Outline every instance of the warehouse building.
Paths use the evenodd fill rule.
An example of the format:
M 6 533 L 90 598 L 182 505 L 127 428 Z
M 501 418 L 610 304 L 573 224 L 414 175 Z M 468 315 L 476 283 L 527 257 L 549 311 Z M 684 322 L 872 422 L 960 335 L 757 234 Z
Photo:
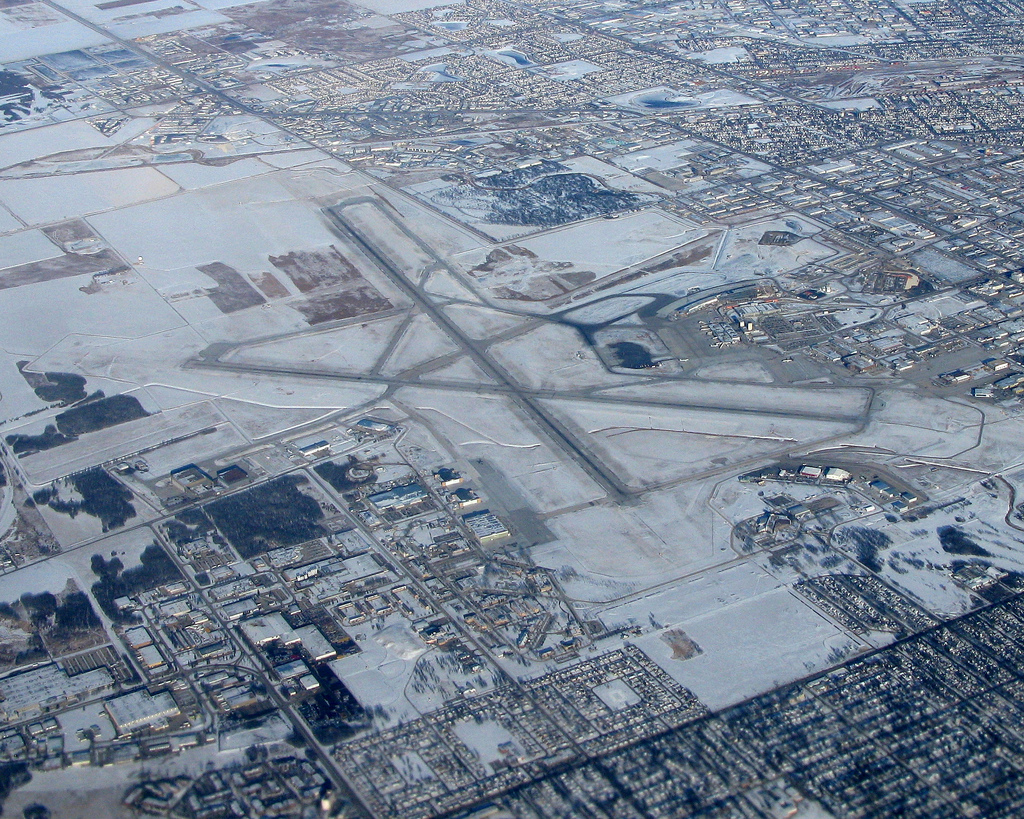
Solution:
M 145 729 L 161 730 L 168 727 L 169 720 L 179 715 L 180 711 L 172 696 L 166 692 L 151 695 L 142 689 L 108 700 L 104 706 L 119 736 L 127 736 Z
M 411 483 L 406 485 L 394 487 L 393 489 L 371 495 L 368 499 L 377 509 L 382 511 L 393 510 L 398 510 L 412 506 L 426 499 L 429 495 L 419 483 Z

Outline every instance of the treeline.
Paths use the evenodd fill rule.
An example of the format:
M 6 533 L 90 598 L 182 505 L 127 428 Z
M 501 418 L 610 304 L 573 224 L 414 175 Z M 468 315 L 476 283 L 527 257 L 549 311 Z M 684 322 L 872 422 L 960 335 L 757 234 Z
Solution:
M 373 484 L 376 480 L 376 475 L 372 467 L 368 468 L 369 475 L 362 479 L 352 479 L 351 470 L 355 467 L 359 467 L 359 461 L 353 456 L 349 456 L 348 464 L 342 465 L 335 462 L 327 461 L 314 466 L 314 471 L 331 485 L 337 492 L 346 492 L 364 485 Z
M 107 561 L 100 554 L 94 554 L 91 560 L 92 571 L 100 578 L 92 587 L 93 594 L 101 608 L 111 619 L 120 622 L 135 622 L 138 618 L 133 615 L 122 612 L 115 602 L 118 598 L 135 595 L 181 579 L 181 575 L 177 567 L 164 550 L 154 542 L 144 550 L 140 557 L 140 565 L 125 570 L 122 561 L 115 557 Z
M 85 388 L 86 378 L 76 374 L 59 372 L 47 372 L 43 374 L 47 382 L 35 387 L 34 391 L 40 399 L 52 403 L 59 402 L 69 405 L 85 399 L 88 395 Z
M 297 710 L 310 726 L 318 741 L 325 744 L 332 744 L 343 740 L 353 735 L 358 729 L 367 727 L 372 717 L 359 703 L 327 663 L 314 663 L 310 669 L 321 686 L 314 696 L 300 703 Z
M 76 374 L 61 372 L 45 372 L 41 374 L 24 369 L 31 363 L 27 360 L 17 362 L 18 370 L 35 393 L 41 400 L 51 403 L 59 402 L 68 405 L 81 401 L 87 397 L 86 384 L 86 378 Z
M 121 394 L 105 398 L 102 392 L 97 392 L 94 400 L 70 408 L 55 416 L 55 424 L 46 425 L 43 433 L 36 435 L 13 434 L 6 437 L 7 442 L 15 453 L 47 450 L 77 440 L 80 435 L 149 416 L 135 396 Z
M 6 762 L 0 764 L 0 814 L 2 814 L 3 803 L 13 790 L 28 783 L 32 777 L 26 762 Z
M 73 437 L 149 416 L 135 396 L 121 394 L 73 407 L 57 415 L 55 419 L 60 432 Z
M 59 598 L 49 591 L 38 593 L 26 592 L 19 599 L 26 617 L 37 630 L 53 632 L 55 636 L 72 632 L 93 630 L 101 625 L 88 597 L 83 591 L 75 590 Z M 0 603 L 0 616 L 9 619 L 18 620 L 22 619 L 13 605 L 9 603 Z
M 213 502 L 204 507 L 205 511 L 243 558 L 247 559 L 273 548 L 297 544 L 323 535 L 324 531 L 318 522 L 324 515 L 317 501 L 299 490 L 298 486 L 307 482 L 304 477 L 287 475 Z
M 71 476 L 69 480 L 74 488 L 83 498 L 79 501 L 68 501 L 60 499 L 56 490 L 52 488 L 39 490 L 33 494 L 33 500 L 38 505 L 47 505 L 56 511 L 73 517 L 82 512 L 98 518 L 102 523 L 104 532 L 123 526 L 128 520 L 136 516 L 136 511 L 131 501 L 134 493 L 112 477 L 100 467 L 94 467 Z
M 609 214 L 636 206 L 643 201 L 638 196 L 628 192 L 611 190 L 601 186 L 588 176 L 576 172 L 544 177 L 524 187 L 508 190 L 503 189 L 492 192 L 488 220 L 497 224 L 555 226 L 580 219 Z
M 204 512 L 200 509 L 186 509 L 165 522 L 164 526 L 169 538 L 177 547 L 202 537 L 214 530 L 213 524 Z

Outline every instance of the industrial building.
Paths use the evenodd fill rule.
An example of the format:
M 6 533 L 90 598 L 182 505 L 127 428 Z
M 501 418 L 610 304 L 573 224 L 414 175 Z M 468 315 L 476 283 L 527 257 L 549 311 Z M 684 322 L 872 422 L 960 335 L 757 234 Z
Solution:
M 280 613 L 275 612 L 241 622 L 240 628 L 254 646 L 263 646 L 275 642 L 280 642 L 284 645 L 293 645 L 298 643 L 300 638 L 288 624 Z
M 10 676 L 0 681 L 0 715 L 9 720 L 24 719 L 42 712 L 65 705 L 109 689 L 113 684 L 113 679 L 106 668 L 99 668 L 71 677 L 54 663 Z
M 215 482 L 211 476 L 195 464 L 188 464 L 180 468 L 171 471 L 170 475 L 174 483 L 183 491 L 201 494 L 208 492 L 214 488 Z
M 311 624 L 297 629 L 294 633 L 301 642 L 302 649 L 313 662 L 322 662 L 334 659 L 337 655 L 337 651 L 317 626 Z
M 468 515 L 463 516 L 462 520 L 481 544 L 486 544 L 507 537 L 510 533 L 506 526 L 489 510 L 485 509 Z
M 419 483 L 411 483 L 406 485 L 394 487 L 393 489 L 377 493 L 368 497 L 369 502 L 373 504 L 377 509 L 382 511 L 403 509 L 416 504 L 426 499 L 429 495 Z
M 108 700 L 104 706 L 119 736 L 126 736 L 144 729 L 159 729 L 166 728 L 169 720 L 181 713 L 171 694 L 163 692 L 152 695 L 142 689 Z

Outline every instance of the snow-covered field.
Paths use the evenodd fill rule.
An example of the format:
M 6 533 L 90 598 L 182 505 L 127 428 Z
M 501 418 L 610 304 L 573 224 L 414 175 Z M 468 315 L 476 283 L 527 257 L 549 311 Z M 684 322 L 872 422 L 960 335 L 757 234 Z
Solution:
M 153 168 L 128 168 L 85 174 L 57 176 L 34 179 L 0 179 L 0 200 L 28 224 L 44 224 L 73 217 L 107 211 L 147 201 L 162 199 L 178 191 L 178 185 Z
M 524 334 L 493 345 L 490 350 L 495 359 L 507 369 L 523 385 L 538 389 L 566 389 L 627 384 L 638 379 L 609 373 L 605 370 L 594 351 L 575 329 L 561 325 L 545 324 Z
M 672 659 L 672 647 L 663 638 L 664 633 L 652 632 L 634 640 L 636 644 L 675 679 L 694 693 L 710 708 L 717 710 L 830 666 L 856 651 L 862 644 L 814 611 L 786 588 L 778 588 L 759 592 L 747 590 L 741 595 L 729 595 L 724 601 L 716 600 L 707 611 L 687 619 L 666 619 L 666 627 L 680 628 L 701 647 L 702 653 L 687 660 Z
M 30 28 L 15 25 L 5 18 L 0 29 L 0 63 L 9 63 L 40 55 L 103 44 L 110 42 L 105 36 L 70 18 L 56 10 L 47 7 L 45 19 L 39 21 L 41 25 Z
M 446 315 L 455 321 L 458 325 L 471 339 L 485 339 L 522 325 L 525 321 L 522 317 L 507 313 L 483 306 L 468 304 L 454 304 L 445 308 Z
M 961 403 L 924 395 L 915 390 L 894 389 L 878 393 L 872 405 L 871 419 L 863 431 L 835 443 L 839 446 L 870 446 L 887 452 L 934 458 L 948 458 L 973 448 L 978 442 L 982 415 L 978 409 Z
M 60 249 L 50 242 L 42 232 L 35 230 L 24 230 L 4 236 L 0 236 L 0 264 L 3 268 L 10 267 L 52 258 L 61 255 Z
M 427 315 L 416 315 L 403 330 L 395 345 L 382 365 L 381 372 L 386 375 L 396 374 L 424 364 L 437 358 L 459 352 L 459 348 Z
M 791 214 L 780 218 L 748 224 L 728 230 L 725 240 L 716 257 L 715 269 L 721 272 L 744 270 L 746 278 L 778 275 L 802 266 L 838 255 L 837 251 L 810 238 L 804 238 L 792 246 L 760 245 L 759 241 L 766 231 L 787 231 L 803 237 L 812 237 L 821 230 L 803 217 Z
M 539 563 L 561 572 L 568 594 L 581 600 L 606 601 L 732 560 L 735 556 L 729 545 L 730 527 L 706 506 L 708 487 L 694 483 L 648 493 L 640 501 L 620 506 L 595 506 L 569 511 L 547 520 L 546 524 L 557 536 L 557 541 L 534 548 L 533 557 Z
M 148 278 L 164 271 L 175 271 L 219 261 L 242 271 L 267 270 L 267 257 L 301 249 L 311 249 L 335 244 L 339 241 L 324 225 L 315 208 L 290 191 L 275 174 L 241 179 L 97 216 L 90 220 L 91 224 L 128 259 L 144 258 L 138 270 Z M 159 229 L 166 224 L 177 224 L 178 231 L 171 232 Z M 179 230 L 191 236 L 189 243 L 181 243 Z M 260 237 L 258 242 L 251 241 L 253 236 Z
M 91 276 L 79 276 L 0 291 L 0 314 L 15 317 L 16 321 L 0 322 L 0 347 L 28 358 L 34 358 L 72 334 L 94 337 L 140 338 L 182 326 L 184 321 L 154 291 L 133 275 L 90 294 L 80 290 L 91 283 Z M 52 309 L 54 303 L 63 306 L 59 312 Z
M 340 328 L 321 331 L 313 331 L 299 335 L 247 346 L 231 353 L 222 360 L 233 362 L 319 369 L 331 372 L 363 372 L 370 369 L 384 352 L 404 320 L 403 315 L 352 324 Z
M 744 362 L 728 362 L 705 365 L 694 372 L 696 377 L 712 380 L 737 381 L 748 383 L 771 383 L 775 380 L 763 365 L 755 361 L 746 361 Z

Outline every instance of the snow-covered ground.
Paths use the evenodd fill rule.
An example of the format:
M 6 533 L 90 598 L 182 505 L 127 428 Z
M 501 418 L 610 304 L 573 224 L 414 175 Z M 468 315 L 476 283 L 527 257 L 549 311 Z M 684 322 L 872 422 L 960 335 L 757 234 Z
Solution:
M 562 389 L 629 384 L 638 379 L 606 372 L 595 352 L 586 342 L 579 332 L 570 327 L 546 323 L 524 334 L 493 345 L 489 350 L 495 359 L 523 385 L 538 389 Z

